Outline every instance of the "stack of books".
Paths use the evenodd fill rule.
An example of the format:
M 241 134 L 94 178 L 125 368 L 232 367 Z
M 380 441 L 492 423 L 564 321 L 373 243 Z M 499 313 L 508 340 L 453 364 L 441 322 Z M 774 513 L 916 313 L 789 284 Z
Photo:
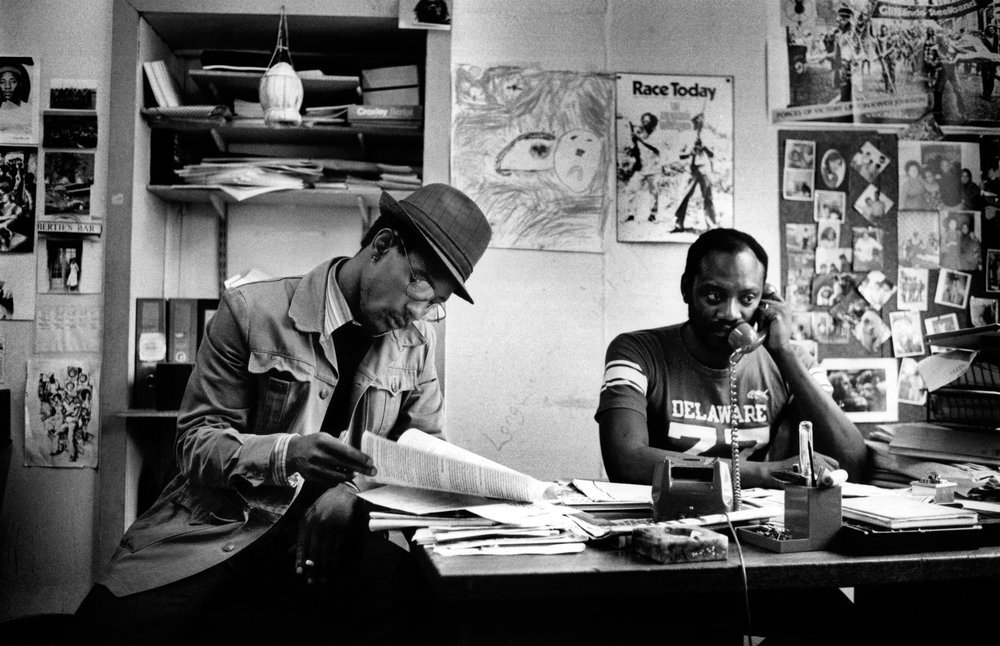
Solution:
M 156 105 L 141 110 L 142 115 L 148 119 L 177 119 L 188 120 L 211 119 L 228 119 L 232 117 L 232 113 L 227 105 L 213 104 L 185 105 L 178 86 L 163 60 L 143 62 L 143 68 L 145 77 L 150 88 Z
M 419 173 L 419 169 L 410 166 L 402 165 L 392 165 L 379 163 L 377 166 L 379 174 L 377 185 L 386 190 L 415 190 L 422 185 L 422 180 Z

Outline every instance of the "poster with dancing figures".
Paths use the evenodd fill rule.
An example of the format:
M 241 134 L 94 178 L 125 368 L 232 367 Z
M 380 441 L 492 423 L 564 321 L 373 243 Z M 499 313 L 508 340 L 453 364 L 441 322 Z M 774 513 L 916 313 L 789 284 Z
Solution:
M 701 233 L 709 229 L 733 226 L 733 77 L 725 76 L 618 74 L 617 79 L 616 131 L 617 175 L 617 241 L 622 242 L 691 242 Z
M 461 64 L 453 69 L 454 92 L 451 171 L 453 184 L 473 198 L 487 216 L 493 229 L 491 247 L 592 252 L 601 252 L 603 224 L 610 207 L 610 189 L 612 164 L 610 116 L 614 81 L 605 74 L 558 72 L 512 67 L 481 68 Z
M 28 360 L 25 399 L 25 423 L 24 466 L 76 468 L 88 467 L 96 468 L 98 464 L 99 421 L 98 416 L 100 365 L 97 358 L 80 355 L 62 355 L 57 358 L 33 359 Z
M 1000 90 L 996 78 L 1000 57 L 1000 17 L 997 2 L 989 0 L 775 0 L 768 3 L 768 93 L 773 121 L 840 121 L 858 123 L 908 123 L 929 114 L 937 124 L 995 126 L 1000 119 Z

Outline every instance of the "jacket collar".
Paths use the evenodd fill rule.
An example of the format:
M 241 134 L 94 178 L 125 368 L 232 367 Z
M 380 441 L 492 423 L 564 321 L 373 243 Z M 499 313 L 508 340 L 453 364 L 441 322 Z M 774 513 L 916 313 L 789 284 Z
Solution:
M 336 267 L 346 261 L 347 257 L 338 257 L 325 262 L 310 271 L 302 277 L 292 297 L 289 314 L 297 330 L 308 333 L 318 333 L 326 337 L 335 329 L 353 320 L 353 316 L 336 280 Z M 390 331 L 385 337 L 392 338 L 399 347 L 423 345 L 427 340 L 422 330 L 425 323 L 417 321 L 403 329 Z M 328 312 L 330 317 L 329 326 L 326 319 Z

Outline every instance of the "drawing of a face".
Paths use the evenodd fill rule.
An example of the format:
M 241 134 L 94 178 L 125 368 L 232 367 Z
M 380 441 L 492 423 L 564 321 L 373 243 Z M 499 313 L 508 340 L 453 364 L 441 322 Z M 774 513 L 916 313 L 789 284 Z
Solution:
M 582 192 L 590 186 L 598 169 L 602 147 L 602 143 L 598 135 L 586 130 L 579 129 L 566 132 L 559 139 L 556 145 L 554 165 L 557 177 L 572 191 L 578 193 Z

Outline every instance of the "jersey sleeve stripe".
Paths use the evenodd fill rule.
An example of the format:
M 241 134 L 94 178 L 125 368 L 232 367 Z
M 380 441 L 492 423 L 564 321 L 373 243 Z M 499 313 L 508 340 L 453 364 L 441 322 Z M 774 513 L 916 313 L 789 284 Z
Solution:
M 604 378 L 604 383 L 602 390 L 612 387 L 621 385 L 633 388 L 644 395 L 646 394 L 648 383 L 647 377 L 639 370 L 637 364 L 629 362 L 616 361 L 607 363 Z

